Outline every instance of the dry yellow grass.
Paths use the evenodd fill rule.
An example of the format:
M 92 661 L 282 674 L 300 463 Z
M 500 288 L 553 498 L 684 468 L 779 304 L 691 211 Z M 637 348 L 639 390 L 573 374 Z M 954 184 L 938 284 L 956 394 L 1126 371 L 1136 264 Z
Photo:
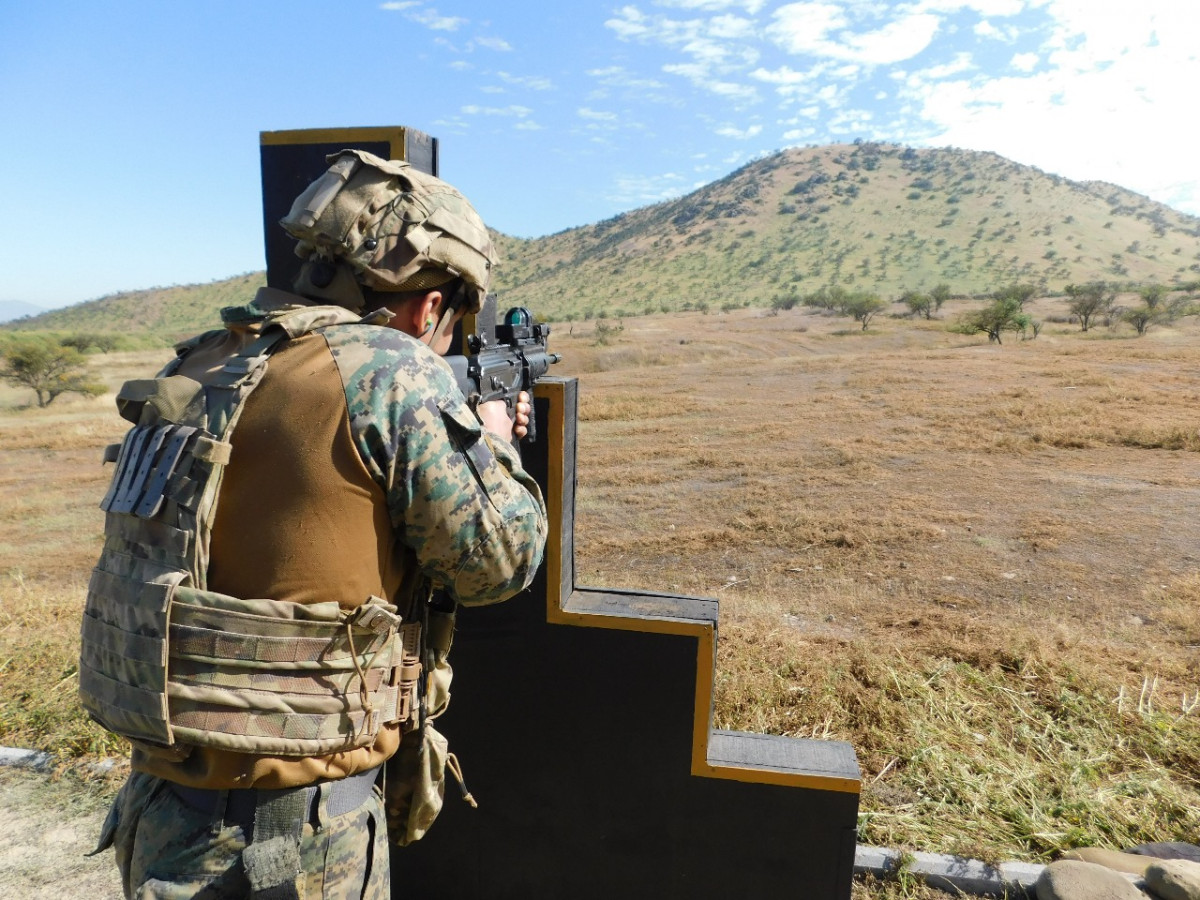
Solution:
M 109 473 L 100 464 L 103 446 L 120 440 L 126 425 L 115 413 L 112 393 L 96 399 L 65 395 L 44 410 L 31 407 L 32 395 L 7 386 L 0 388 L 0 743 L 48 750 L 69 755 L 115 753 L 122 745 L 82 715 L 76 696 L 79 622 L 87 580 L 102 541 L 103 515 L 97 506 Z M 170 354 L 160 351 L 136 354 L 112 354 L 95 367 L 112 390 L 124 379 L 153 372 Z
M 1136 339 L 1047 325 L 1038 340 L 994 346 L 945 331 L 940 323 L 878 318 L 864 334 L 835 319 L 799 312 L 740 311 L 627 319 L 606 346 L 594 346 L 593 322 L 559 327 L 551 343 L 565 358 L 555 372 L 581 377 L 578 544 L 580 583 L 675 591 L 722 599 L 717 718 L 723 727 L 852 740 L 865 772 L 861 838 L 867 842 L 1000 857 L 1046 858 L 1063 846 L 1193 838 L 1200 829 L 1200 660 L 1200 544 L 1197 533 L 1200 326 L 1192 321 Z M 13 409 L 23 398 L 7 387 L 0 392 L 0 742 L 77 753 L 102 752 L 115 746 L 74 710 L 77 617 L 101 529 L 99 450 L 124 430 L 107 400 L 61 399 L 47 410 Z M 102 361 L 108 383 L 155 369 L 165 354 L 122 354 Z M 922 897 L 913 886 L 892 885 L 888 897 Z
M 718 720 L 722 726 L 852 741 L 866 774 L 861 831 L 864 841 L 993 857 L 1047 858 L 1066 846 L 1194 838 L 1200 823 L 1200 715 L 1194 709 L 1200 684 L 1200 545 L 1193 511 L 1200 484 L 1196 354 L 1200 333 L 1192 322 L 1138 339 L 1048 325 L 1038 340 L 997 346 L 946 332 L 939 324 L 881 319 L 865 335 L 845 328 L 845 321 L 796 312 L 738 312 L 626 321 L 615 345 L 593 347 L 585 325 L 556 342 L 567 370 L 582 373 L 578 547 L 582 582 L 680 591 L 722 599 Z M 654 356 L 655 363 L 631 372 L 608 363 Z

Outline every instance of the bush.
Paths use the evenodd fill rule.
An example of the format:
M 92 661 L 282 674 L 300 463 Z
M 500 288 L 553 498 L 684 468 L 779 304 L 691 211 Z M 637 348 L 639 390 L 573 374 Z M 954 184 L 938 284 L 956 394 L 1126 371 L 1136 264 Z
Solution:
M 598 320 L 593 332 L 593 346 L 606 346 L 612 342 L 623 330 L 623 323 L 619 322 L 612 324 L 603 320 Z

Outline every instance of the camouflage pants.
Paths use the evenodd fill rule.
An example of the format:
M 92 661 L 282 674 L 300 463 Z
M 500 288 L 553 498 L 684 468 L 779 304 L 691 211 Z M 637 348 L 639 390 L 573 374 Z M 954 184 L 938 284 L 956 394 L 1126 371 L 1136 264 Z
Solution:
M 242 862 L 242 851 L 248 845 L 242 824 L 225 822 L 221 813 L 201 813 L 179 797 L 166 781 L 134 772 L 120 791 L 106 820 L 98 849 L 114 846 L 127 900 L 230 900 L 250 897 L 250 887 Z M 347 898 L 386 900 L 390 897 L 388 849 L 383 803 L 377 788 L 359 809 L 328 819 L 318 812 L 316 826 L 306 822 L 300 844 L 302 900 L 341 900 Z

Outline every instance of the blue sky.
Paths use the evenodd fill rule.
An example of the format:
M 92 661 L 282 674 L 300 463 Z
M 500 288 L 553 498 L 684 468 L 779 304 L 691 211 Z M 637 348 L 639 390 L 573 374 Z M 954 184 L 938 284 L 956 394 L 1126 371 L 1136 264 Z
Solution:
M 0 260 L 5 275 L 0 298 L 57 307 L 119 290 L 218 279 L 263 267 L 257 136 L 260 130 L 404 124 L 442 140 L 442 175 L 470 196 L 488 223 L 509 234 L 537 237 L 688 192 L 763 154 L 794 145 L 865 140 L 989 150 L 1070 178 L 1107 180 L 1200 215 L 1195 92 L 1200 78 L 1200 4 L 1192 0 L 815 0 L 665 0 L 544 2 L 219 0 L 197 3 L 63 0 L 49 5 L 0 0 Z

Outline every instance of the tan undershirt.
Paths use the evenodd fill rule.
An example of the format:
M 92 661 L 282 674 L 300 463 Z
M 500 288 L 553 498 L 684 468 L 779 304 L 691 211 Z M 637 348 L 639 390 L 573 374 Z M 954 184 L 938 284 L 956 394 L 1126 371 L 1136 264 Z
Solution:
M 232 436 L 233 450 L 221 487 L 212 534 L 208 589 L 233 596 L 309 603 L 332 600 L 350 610 L 373 596 L 395 598 L 404 574 L 416 564 L 393 533 L 382 489 L 373 481 L 354 447 L 341 378 L 323 337 L 311 333 L 291 342 L 271 357 L 265 377 L 249 398 Z M 319 757 L 303 758 L 247 754 L 209 748 L 193 748 L 185 760 L 177 761 L 134 748 L 133 768 L 185 785 L 208 788 L 281 788 L 339 779 L 379 765 L 396 751 L 401 737 L 397 726 L 383 726 L 373 746 Z M 195 376 L 228 358 L 229 348 L 243 338 L 231 332 L 219 344 L 202 347 L 188 356 L 179 373 Z

